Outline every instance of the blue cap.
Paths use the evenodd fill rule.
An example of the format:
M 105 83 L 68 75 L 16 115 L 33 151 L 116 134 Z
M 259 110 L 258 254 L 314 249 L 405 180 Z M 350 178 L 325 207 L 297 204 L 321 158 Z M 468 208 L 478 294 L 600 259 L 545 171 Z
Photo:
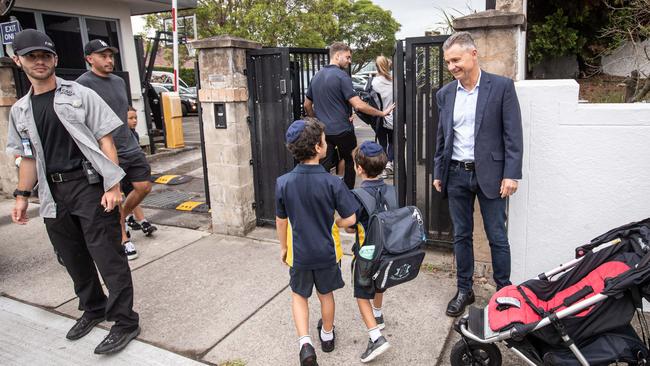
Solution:
M 304 130 L 306 123 L 304 120 L 296 120 L 291 124 L 287 130 L 285 137 L 286 137 L 286 142 L 288 143 L 292 143 L 296 141 L 299 137 L 303 130 Z
M 360 145 L 359 149 L 365 156 L 369 157 L 373 157 L 378 155 L 382 153 L 383 151 L 382 147 L 378 144 L 372 141 L 365 141 Z

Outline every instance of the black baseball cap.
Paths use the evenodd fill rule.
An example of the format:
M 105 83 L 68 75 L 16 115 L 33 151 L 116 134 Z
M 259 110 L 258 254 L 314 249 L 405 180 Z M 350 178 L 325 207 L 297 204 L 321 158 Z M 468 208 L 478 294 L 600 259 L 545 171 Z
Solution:
M 25 29 L 15 35 L 13 42 L 13 49 L 16 55 L 23 56 L 34 51 L 44 51 L 52 53 L 56 55 L 55 45 L 49 36 L 42 32 L 32 29 Z
M 102 52 L 106 50 L 110 50 L 115 54 L 119 52 L 119 50 L 115 47 L 110 46 L 109 44 L 104 41 L 99 39 L 89 41 L 85 46 L 84 49 L 84 53 L 86 56 L 96 52 Z

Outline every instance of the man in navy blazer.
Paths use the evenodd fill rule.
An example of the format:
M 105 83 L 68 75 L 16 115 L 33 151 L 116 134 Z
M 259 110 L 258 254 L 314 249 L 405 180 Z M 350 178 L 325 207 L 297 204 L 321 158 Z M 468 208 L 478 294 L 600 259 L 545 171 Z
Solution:
M 523 147 L 521 113 L 513 81 L 507 78 L 482 71 L 479 66 L 477 57 L 478 51 L 469 32 L 458 32 L 450 36 L 443 45 L 444 57 L 448 68 L 456 80 L 446 85 L 436 93 L 439 115 L 436 151 L 434 157 L 434 188 L 448 197 L 450 213 L 454 229 L 454 249 L 457 267 L 457 293 L 447 306 L 446 314 L 454 317 L 462 314 L 466 306 L 474 302 L 473 283 L 474 262 L 473 247 L 473 221 L 474 201 L 478 198 L 485 229 L 490 245 L 494 278 L 498 289 L 510 284 L 510 252 L 506 229 L 507 198 L 515 192 L 522 175 L 522 157 Z

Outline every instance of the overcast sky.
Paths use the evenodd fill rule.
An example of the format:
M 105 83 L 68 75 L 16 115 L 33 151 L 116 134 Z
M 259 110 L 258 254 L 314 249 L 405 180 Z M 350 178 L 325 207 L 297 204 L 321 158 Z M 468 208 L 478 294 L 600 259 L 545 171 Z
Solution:
M 383 8 L 392 12 L 393 16 L 401 25 L 401 30 L 397 33 L 396 38 L 401 39 L 408 37 L 412 37 L 423 36 L 425 31 L 438 28 L 444 20 L 443 11 L 454 16 L 466 15 L 474 11 L 481 11 L 485 9 L 485 0 L 373 0 L 373 2 Z M 132 17 L 133 30 L 134 34 L 141 33 L 145 24 L 141 16 Z

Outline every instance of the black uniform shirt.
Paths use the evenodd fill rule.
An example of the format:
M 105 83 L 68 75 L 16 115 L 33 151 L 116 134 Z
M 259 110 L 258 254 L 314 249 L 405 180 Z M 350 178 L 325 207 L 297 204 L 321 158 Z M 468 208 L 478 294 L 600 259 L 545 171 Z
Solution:
M 54 101 L 55 89 L 39 95 L 32 95 L 31 100 L 34 117 L 38 133 L 43 146 L 45 165 L 47 174 L 66 172 L 76 170 L 82 168 L 83 155 L 78 147 L 54 111 Z

